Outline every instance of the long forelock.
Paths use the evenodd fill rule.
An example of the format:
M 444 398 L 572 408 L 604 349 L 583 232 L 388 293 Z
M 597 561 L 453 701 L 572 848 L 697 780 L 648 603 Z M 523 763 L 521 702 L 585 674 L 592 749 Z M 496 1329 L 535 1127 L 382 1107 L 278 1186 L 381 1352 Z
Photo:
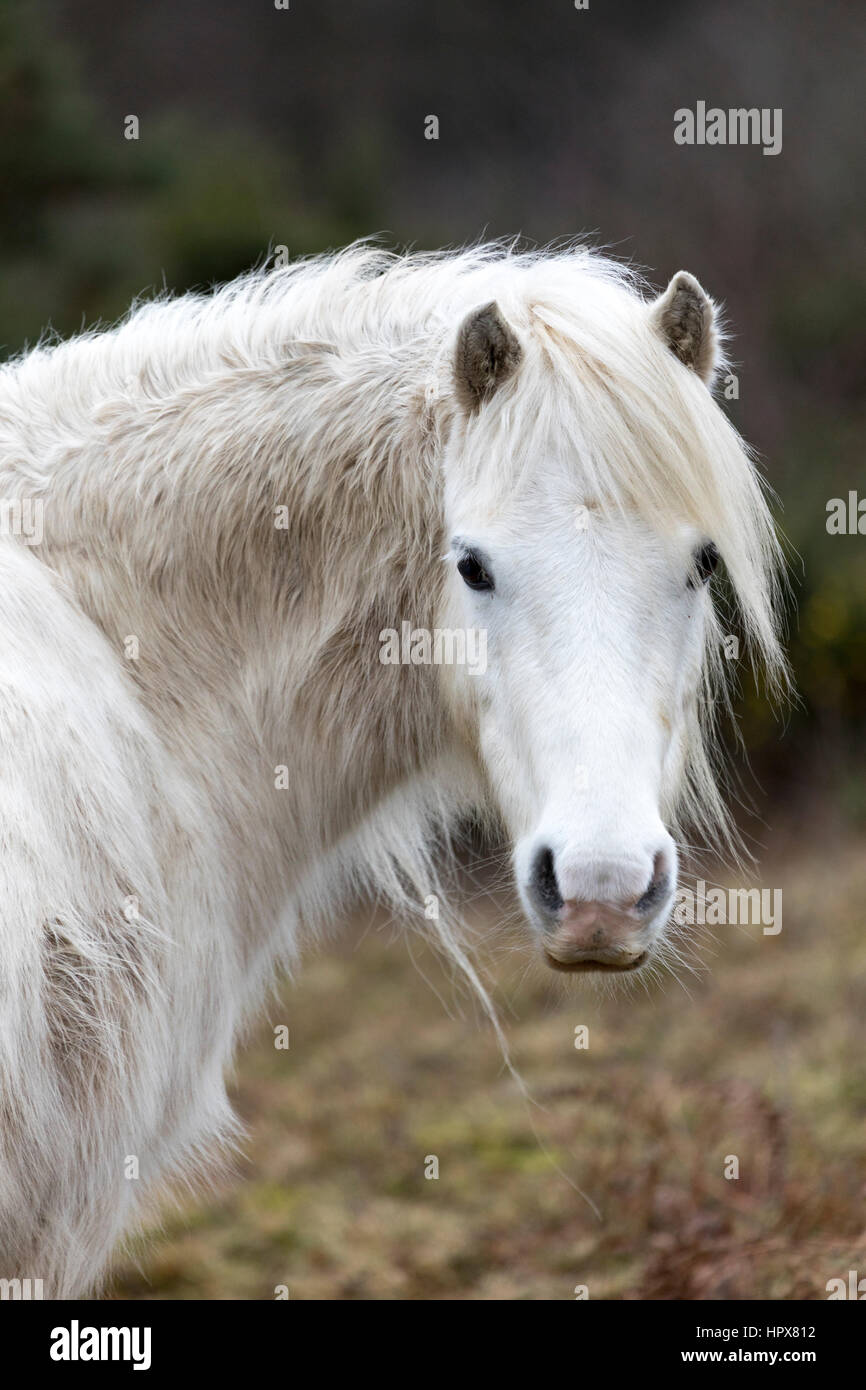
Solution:
M 660 532 L 684 522 L 716 544 L 724 559 L 731 609 L 714 603 L 707 626 L 702 687 L 687 726 L 685 766 L 676 806 L 666 808 L 681 836 L 696 831 L 715 850 L 737 859 L 743 851 L 727 809 L 728 776 L 720 745 L 731 711 L 739 663 L 727 659 L 725 637 L 737 628 L 745 643 L 745 666 L 775 699 L 786 693 L 789 675 L 779 639 L 785 569 L 769 505 L 770 492 L 750 451 L 700 378 L 677 360 L 652 328 L 641 284 L 619 265 L 582 254 L 575 263 L 559 256 L 525 265 L 496 298 L 527 348 L 520 369 L 495 400 L 470 423 L 461 442 L 468 483 L 505 506 L 551 457 L 571 459 L 585 494 L 605 513 L 637 515 Z

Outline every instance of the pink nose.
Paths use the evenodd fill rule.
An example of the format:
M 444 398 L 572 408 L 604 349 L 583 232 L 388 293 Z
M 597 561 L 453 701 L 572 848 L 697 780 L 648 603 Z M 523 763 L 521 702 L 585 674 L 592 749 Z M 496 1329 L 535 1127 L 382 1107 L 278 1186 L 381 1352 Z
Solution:
M 611 904 L 570 901 L 560 910 L 555 927 L 545 942 L 545 952 L 551 964 L 563 969 L 600 969 L 623 970 L 636 968 L 646 956 L 645 924 L 632 909 L 623 910 Z
M 670 861 L 664 850 L 656 851 L 649 880 L 632 864 L 607 872 L 603 879 L 587 879 L 612 888 L 616 884 L 620 894 L 589 899 L 578 897 L 562 900 L 552 854 L 546 847 L 536 855 L 530 889 L 549 924 L 544 943 L 544 951 L 549 963 L 557 969 L 623 971 L 637 968 L 646 959 L 649 943 L 649 926 L 669 896 L 671 885 Z

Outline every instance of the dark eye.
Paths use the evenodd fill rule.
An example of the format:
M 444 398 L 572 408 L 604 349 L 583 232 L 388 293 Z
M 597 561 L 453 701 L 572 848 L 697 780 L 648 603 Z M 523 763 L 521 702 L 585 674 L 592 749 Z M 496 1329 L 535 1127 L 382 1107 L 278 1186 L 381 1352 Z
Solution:
M 718 549 L 713 542 L 708 542 L 695 550 L 693 558 L 693 572 L 689 580 L 689 587 L 696 588 L 702 584 L 706 584 L 716 568 L 720 557 Z
M 492 591 L 494 587 L 493 578 L 484 567 L 478 557 L 472 552 L 467 552 L 460 559 L 457 566 L 458 571 L 469 588 L 479 591 Z

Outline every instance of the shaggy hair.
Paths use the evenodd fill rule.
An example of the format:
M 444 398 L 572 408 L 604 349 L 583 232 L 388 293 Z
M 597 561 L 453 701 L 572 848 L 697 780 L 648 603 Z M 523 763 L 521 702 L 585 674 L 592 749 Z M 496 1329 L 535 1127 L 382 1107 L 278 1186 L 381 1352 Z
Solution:
M 450 254 L 395 256 L 366 246 L 245 277 L 213 294 L 139 304 L 119 327 L 41 346 L 0 370 L 0 497 L 29 497 L 45 505 L 42 544 L 1 537 L 0 739 L 4 750 L 0 925 L 0 1277 L 42 1278 L 50 1296 L 71 1296 L 94 1286 L 146 1190 L 178 1173 L 235 1132 L 222 1078 L 246 1019 L 260 1003 L 276 964 L 290 967 L 361 890 L 382 896 L 400 918 L 433 933 L 490 1006 L 435 868 L 461 815 L 490 814 L 471 713 L 438 672 L 379 663 L 378 633 L 407 615 L 432 630 L 443 601 L 442 461 L 446 446 L 461 449 L 467 486 L 507 497 L 548 444 L 568 445 L 605 507 L 635 508 L 657 525 L 688 520 L 718 541 L 751 648 L 775 685 L 785 680 L 776 621 L 778 547 L 758 476 L 740 440 L 699 378 L 647 330 L 645 290 L 625 268 L 581 248 L 522 255 L 500 244 Z M 519 371 L 470 424 L 454 383 L 456 331 L 468 312 L 495 299 L 525 348 Z M 682 793 L 706 836 L 727 832 L 707 742 L 723 676 L 710 630 L 704 700 L 694 718 Z M 423 903 L 438 893 L 439 918 L 427 921 Z

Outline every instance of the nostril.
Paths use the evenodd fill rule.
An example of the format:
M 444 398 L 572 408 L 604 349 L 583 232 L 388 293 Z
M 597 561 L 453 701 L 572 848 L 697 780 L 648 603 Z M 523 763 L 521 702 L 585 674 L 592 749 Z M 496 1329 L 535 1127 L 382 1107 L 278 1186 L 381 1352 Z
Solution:
M 543 847 L 536 853 L 531 874 L 531 885 L 534 895 L 548 913 L 557 913 L 563 906 L 563 900 L 559 890 L 554 867 L 553 852 L 547 847 Z
M 645 914 L 660 905 L 667 896 L 670 888 L 670 875 L 668 871 L 666 856 L 662 850 L 655 854 L 652 878 L 646 890 L 635 905 L 635 910 L 640 913 Z

